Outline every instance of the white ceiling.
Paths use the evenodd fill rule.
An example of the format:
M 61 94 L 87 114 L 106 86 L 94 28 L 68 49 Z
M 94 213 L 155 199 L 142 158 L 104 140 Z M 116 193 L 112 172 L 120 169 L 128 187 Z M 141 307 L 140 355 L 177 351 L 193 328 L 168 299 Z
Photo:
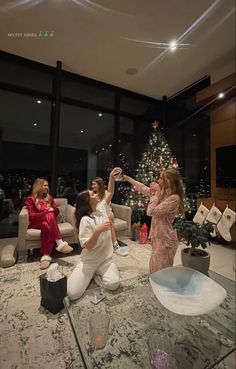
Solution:
M 53 66 L 55 66 L 57 60 L 61 60 L 64 69 L 85 76 L 121 87 L 136 92 L 159 99 L 164 95 L 171 96 L 206 75 L 211 75 L 213 81 L 226 76 L 234 71 L 235 39 L 235 9 L 234 0 L 50 0 L 0 0 L 0 22 L 1 26 L 0 48 L 5 51 Z M 176 40 L 185 45 L 174 52 L 170 52 L 166 45 L 172 40 Z M 40 31 L 52 31 L 52 36 L 40 37 Z M 130 68 L 137 68 L 137 73 L 132 75 L 125 72 Z

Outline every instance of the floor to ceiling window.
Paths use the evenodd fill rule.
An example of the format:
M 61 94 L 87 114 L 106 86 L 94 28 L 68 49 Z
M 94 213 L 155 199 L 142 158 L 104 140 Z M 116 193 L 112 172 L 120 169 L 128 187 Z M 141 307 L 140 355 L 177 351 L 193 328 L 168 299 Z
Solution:
M 209 79 L 205 79 L 191 88 L 172 98 L 167 99 L 167 103 L 124 90 L 104 83 L 63 71 L 57 74 L 58 69 L 5 53 L 0 52 L 0 209 L 0 237 L 17 235 L 18 214 L 35 178 L 41 176 L 49 179 L 53 196 L 66 197 L 70 203 L 74 204 L 77 192 L 90 187 L 92 178 L 100 176 L 107 180 L 110 171 L 115 164 L 121 166 L 123 171 L 134 176 L 152 131 L 152 121 L 159 121 L 166 134 L 167 141 L 177 159 L 186 183 L 188 192 L 201 195 L 209 190 L 209 115 L 207 109 L 202 109 L 198 113 L 195 101 L 195 92 L 209 85 Z M 122 185 L 118 185 L 115 201 L 122 201 L 123 193 Z M 58 114 L 58 119 L 56 124 L 55 117 L 55 103 Z
M 18 221 L 18 214 L 24 203 L 24 199 L 31 190 L 32 183 L 36 177 L 46 177 L 50 182 L 53 196 L 67 197 L 69 203 L 74 204 L 77 192 L 89 187 L 94 176 L 100 176 L 107 180 L 109 172 L 114 165 L 121 165 L 124 171 L 128 168 L 130 174 L 134 174 L 138 162 L 141 158 L 153 119 L 159 119 L 162 114 L 162 102 L 83 77 L 62 70 L 60 82 L 57 86 L 61 86 L 60 91 L 55 91 L 56 68 L 50 67 L 22 58 L 0 52 L 0 97 L 1 101 L 0 112 L 0 237 L 12 236 L 17 234 Z M 57 102 L 59 117 L 58 137 L 52 110 L 55 108 L 56 92 L 60 97 Z M 52 159 L 56 151 L 56 161 Z M 116 200 L 121 201 L 120 197 L 116 195 Z
M 17 232 L 18 214 L 24 203 L 24 199 L 30 191 L 32 183 L 36 177 L 44 177 L 50 179 L 50 150 L 49 146 L 50 118 L 51 102 L 44 99 L 40 99 L 34 96 L 29 96 L 22 94 L 0 90 L 0 109 L 1 125 L 0 132 L 1 136 L 0 141 L 0 186 L 1 190 L 0 215 L 0 235 L 15 233 Z
M 114 116 L 110 114 L 66 104 L 62 104 L 61 108 L 60 129 L 58 159 L 58 186 L 60 186 L 60 191 L 57 195 L 63 197 L 67 197 L 70 203 L 74 204 L 76 193 L 90 187 L 92 179 L 97 176 L 102 176 L 106 181 L 108 173 L 107 170 L 114 157 L 113 152 L 114 130 Z
M 165 129 L 168 141 L 178 161 L 178 164 L 185 183 L 187 196 L 190 200 L 191 206 L 195 212 L 196 204 L 195 198 L 199 197 L 210 197 L 210 146 L 209 142 L 210 136 L 210 116 L 208 107 L 198 107 L 195 99 L 196 92 L 208 86 L 210 82 L 209 78 L 205 78 L 192 87 L 167 101 L 167 113 Z

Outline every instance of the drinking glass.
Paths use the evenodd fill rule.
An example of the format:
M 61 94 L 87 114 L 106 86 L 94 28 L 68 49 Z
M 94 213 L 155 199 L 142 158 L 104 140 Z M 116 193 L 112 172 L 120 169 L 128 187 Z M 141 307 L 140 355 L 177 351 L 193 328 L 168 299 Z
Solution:
M 98 313 L 91 316 L 89 321 L 90 327 L 90 334 L 92 347 L 96 349 L 100 349 L 104 348 L 107 342 L 109 331 L 109 327 L 110 319 L 108 315 L 100 313 Z
M 123 181 L 123 173 L 120 173 L 114 176 L 114 180 L 117 182 L 119 182 Z
M 163 334 L 165 333 L 156 333 L 149 338 L 148 343 L 148 347 L 150 364 L 150 368 L 153 369 L 173 369 L 172 362 L 172 350 L 170 340 Z

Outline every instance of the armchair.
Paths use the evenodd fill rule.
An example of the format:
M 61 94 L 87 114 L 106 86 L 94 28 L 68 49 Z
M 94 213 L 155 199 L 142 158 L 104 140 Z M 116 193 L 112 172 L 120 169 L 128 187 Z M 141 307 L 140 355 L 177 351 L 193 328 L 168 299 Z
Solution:
M 74 214 L 75 208 L 68 204 L 68 200 L 64 198 L 55 198 L 55 201 L 60 211 L 60 212 L 57 218 L 58 222 L 58 226 L 62 236 L 63 240 L 71 244 L 78 243 L 78 237 Z M 18 251 L 22 251 L 36 248 L 40 248 L 40 230 L 28 228 L 29 222 L 29 217 L 27 209 L 23 207 L 19 214 L 18 240 Z
M 115 217 L 114 222 L 115 229 L 116 235 L 118 239 L 121 237 L 127 237 L 131 235 L 131 215 L 132 211 L 130 207 L 113 203 L 112 202 L 111 207 Z

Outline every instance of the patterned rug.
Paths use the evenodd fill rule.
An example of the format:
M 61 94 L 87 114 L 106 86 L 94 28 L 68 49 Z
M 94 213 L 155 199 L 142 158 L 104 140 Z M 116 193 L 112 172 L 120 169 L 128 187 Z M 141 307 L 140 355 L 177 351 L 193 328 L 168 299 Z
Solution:
M 76 343 L 67 317 L 64 310 L 59 313 L 54 315 L 49 312 L 40 306 L 39 274 L 43 274 L 39 267 L 39 261 L 27 263 L 19 263 L 7 269 L 0 268 L 0 300 L 1 304 L 0 317 L 0 325 L 1 329 L 0 342 L 0 369 L 81 369 L 83 368 Z M 128 243 L 129 256 L 123 257 L 114 255 L 114 260 L 117 264 L 120 271 L 121 279 L 128 279 L 148 272 L 148 263 L 150 255 L 150 246 L 141 246 L 129 240 L 124 242 Z M 69 276 L 76 264 L 78 256 L 68 256 L 64 258 L 53 260 L 62 266 L 64 274 Z
M 19 263 L 7 269 L 0 268 L 0 301 L 1 305 L 0 314 L 0 325 L 1 329 L 0 338 L 0 369 L 82 369 L 83 367 L 71 328 L 67 317 L 64 310 L 54 315 L 49 312 L 40 306 L 39 274 L 43 274 L 39 267 L 39 261 L 27 263 Z M 148 272 L 148 266 L 151 250 L 150 245 L 139 245 L 132 241 L 128 240 L 124 240 L 128 247 L 129 255 L 125 257 L 114 255 L 114 260 L 118 266 L 122 280 L 129 279 Z M 64 274 L 70 275 L 76 263 L 78 256 L 75 255 L 53 260 L 58 263 L 62 266 Z M 233 369 L 234 365 L 231 359 L 228 365 L 226 362 L 220 364 L 216 369 Z

